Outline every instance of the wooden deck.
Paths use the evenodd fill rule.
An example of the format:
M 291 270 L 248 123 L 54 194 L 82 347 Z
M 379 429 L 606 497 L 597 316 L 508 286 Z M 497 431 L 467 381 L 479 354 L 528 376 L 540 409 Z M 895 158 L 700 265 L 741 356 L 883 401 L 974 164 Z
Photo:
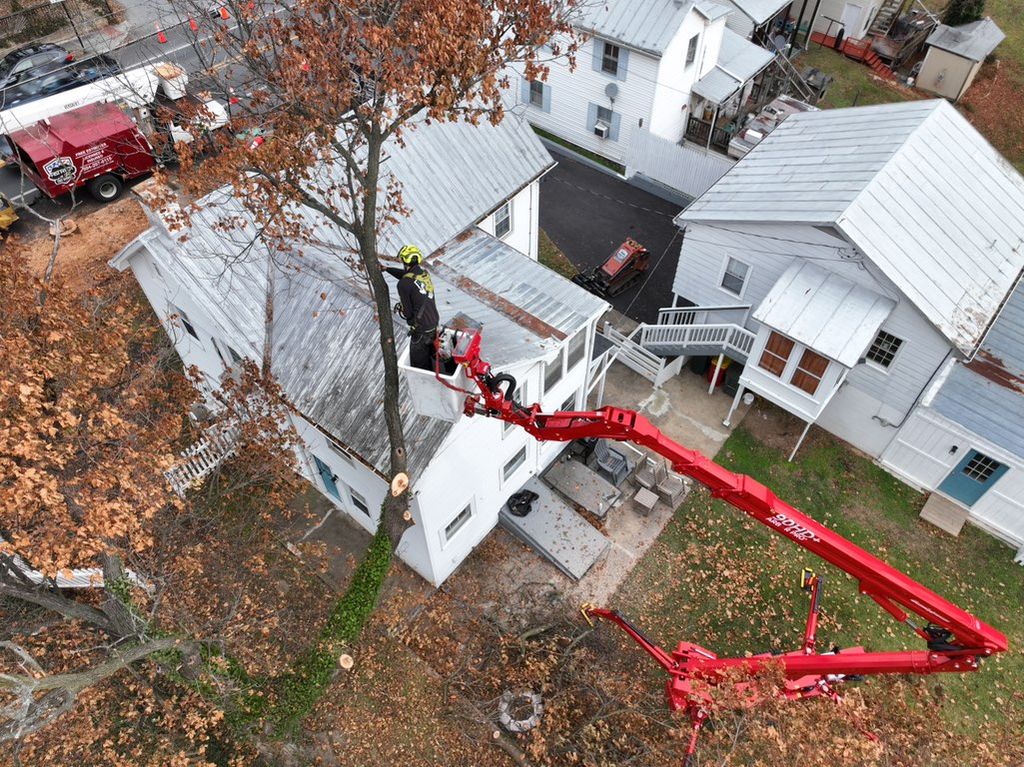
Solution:
M 872 49 L 874 38 L 856 39 L 844 39 L 837 48 L 835 36 L 829 36 L 819 32 L 811 34 L 811 41 L 825 47 L 837 50 L 849 58 L 863 63 L 871 68 L 879 77 L 889 80 L 896 80 L 895 74 Z

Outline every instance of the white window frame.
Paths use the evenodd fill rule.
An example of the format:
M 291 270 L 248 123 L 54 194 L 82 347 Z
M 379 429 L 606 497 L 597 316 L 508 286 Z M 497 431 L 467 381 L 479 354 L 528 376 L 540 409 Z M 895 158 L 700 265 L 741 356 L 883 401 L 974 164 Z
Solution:
M 182 329 L 189 336 L 202 347 L 202 343 L 199 336 L 199 331 L 197 326 L 188 316 L 184 309 L 176 305 L 172 305 L 172 314 L 176 315 L 174 322 L 178 323 Z
M 607 41 L 598 41 L 602 43 L 601 72 L 611 76 L 618 76 L 621 59 L 621 47 L 614 43 Z M 610 61 L 614 61 L 614 67 L 611 71 L 606 67 L 606 63 Z M 610 48 L 614 53 L 610 53 Z
M 745 294 L 749 284 L 753 271 L 753 265 L 739 258 L 727 254 L 724 259 L 719 273 L 717 283 L 719 290 L 734 298 L 742 298 Z M 728 270 L 730 261 L 734 261 L 747 267 L 747 271 L 745 276 L 739 293 L 736 293 L 724 286 L 724 280 Z
M 578 364 L 586 360 L 587 354 L 587 329 L 578 332 L 575 336 L 571 337 L 565 345 L 566 349 L 566 370 L 570 372 L 575 369 Z M 582 351 L 579 358 L 574 363 L 572 359 L 573 344 L 580 342 Z
M 348 493 L 350 501 L 354 509 L 370 519 L 372 519 L 368 503 L 365 497 L 346 483 L 346 489 Z
M 527 407 L 534 403 L 529 401 L 529 392 L 528 379 L 518 382 L 516 390 L 513 394 L 513 399 L 523 406 Z M 506 421 L 502 421 L 502 431 L 501 435 L 503 440 L 511 431 L 518 429 L 515 425 Z
M 565 356 L 564 347 L 559 349 L 557 356 L 548 363 L 545 363 L 542 373 L 543 396 L 547 397 L 550 392 L 555 389 L 564 378 L 566 373 L 565 368 Z M 559 375 L 552 383 L 548 383 L 548 368 L 557 362 L 559 366 Z
M 531 80 L 529 88 L 529 105 L 538 108 L 543 109 L 544 105 L 544 92 L 545 86 L 542 80 Z
M 907 340 L 883 328 L 880 328 L 865 354 L 865 364 L 876 370 L 886 374 L 890 373 L 896 361 L 906 345 Z M 868 356 L 882 333 L 896 339 L 899 343 L 888 365 L 884 365 Z
M 700 34 L 699 32 L 690 37 L 687 46 L 687 52 L 684 66 L 684 70 L 695 64 L 699 53 L 699 44 Z
M 492 217 L 494 232 L 494 236 L 499 239 L 504 239 L 512 232 L 513 226 L 512 200 L 506 200 L 503 204 L 496 209 Z M 506 223 L 508 228 L 504 233 L 499 233 L 499 224 L 503 222 Z
M 470 522 L 475 516 L 475 507 L 472 498 L 443 526 L 439 530 L 440 543 L 442 549 L 446 548 Z M 450 530 L 448 529 L 455 525 L 454 529 Z
M 521 447 L 512 454 L 507 461 L 504 462 L 500 470 L 501 484 L 502 488 L 515 474 L 526 465 L 529 455 L 528 450 L 528 446 L 525 442 Z M 507 471 L 510 464 L 514 463 L 518 459 L 520 454 L 522 454 L 522 459 L 511 471 Z

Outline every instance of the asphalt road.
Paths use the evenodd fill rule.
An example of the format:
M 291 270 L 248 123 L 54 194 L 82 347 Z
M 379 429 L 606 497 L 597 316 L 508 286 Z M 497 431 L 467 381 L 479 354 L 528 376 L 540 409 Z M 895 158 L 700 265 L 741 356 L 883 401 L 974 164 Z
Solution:
M 541 184 L 540 226 L 576 267 L 582 271 L 604 263 L 618 245 L 630 236 L 646 247 L 652 255 L 651 266 L 642 283 L 611 299 L 614 308 L 637 321 L 656 322 L 658 309 L 672 305 L 671 289 L 681 245 L 681 232 L 671 221 L 681 210 L 678 206 L 634 187 L 614 177 L 559 153 L 554 155 L 559 164 L 543 178 Z

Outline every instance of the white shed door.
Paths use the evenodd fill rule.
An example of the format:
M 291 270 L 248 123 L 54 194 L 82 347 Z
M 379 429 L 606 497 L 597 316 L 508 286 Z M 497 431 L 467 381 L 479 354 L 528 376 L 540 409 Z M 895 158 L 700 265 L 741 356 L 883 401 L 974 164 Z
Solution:
M 841 19 L 841 23 L 843 27 L 845 36 L 856 38 L 860 36 L 861 30 L 861 23 L 863 16 L 863 8 L 860 4 L 846 3 L 844 7 Z

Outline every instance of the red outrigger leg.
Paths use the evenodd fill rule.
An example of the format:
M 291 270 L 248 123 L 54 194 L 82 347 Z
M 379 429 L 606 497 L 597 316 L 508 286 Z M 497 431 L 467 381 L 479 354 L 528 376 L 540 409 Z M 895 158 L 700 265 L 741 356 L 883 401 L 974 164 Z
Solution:
M 605 619 L 618 625 L 671 675 L 666 689 L 670 708 L 688 711 L 694 731 L 687 754 L 691 754 L 707 714 L 692 686 L 696 680 L 713 683 L 729 669 L 739 668 L 753 675 L 770 664 L 782 666 L 786 682 L 779 694 L 794 699 L 825 695 L 836 698 L 835 685 L 853 676 L 885 674 L 921 674 L 977 671 L 981 659 L 1009 648 L 1005 635 L 776 497 L 766 486 L 748 476 L 732 472 L 699 453 L 673 441 L 637 412 L 609 406 L 592 411 L 542 413 L 539 404 L 524 406 L 511 398 L 517 383 L 509 374 L 494 374 L 480 355 L 480 329 L 447 329 L 452 359 L 461 366 L 475 391 L 466 390 L 465 414 L 490 416 L 521 427 L 539 440 L 568 441 L 590 437 L 632 442 L 667 458 L 675 472 L 687 475 L 709 488 L 712 494 L 857 579 L 860 592 L 869 596 L 896 620 L 909 626 L 925 643 L 925 649 L 890 652 L 870 652 L 858 646 L 821 654 L 816 651 L 816 632 L 822 584 L 821 577 L 805 570 L 800 585 L 812 595 L 802 648 L 789 653 L 736 658 L 720 658 L 707 649 L 682 641 L 671 654 L 654 644 L 618 612 L 584 605 L 585 616 Z

